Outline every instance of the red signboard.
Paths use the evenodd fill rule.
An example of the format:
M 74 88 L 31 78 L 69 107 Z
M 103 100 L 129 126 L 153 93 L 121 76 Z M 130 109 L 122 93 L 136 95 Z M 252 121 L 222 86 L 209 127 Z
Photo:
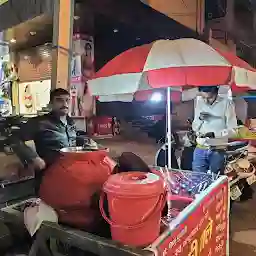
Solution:
M 229 217 L 228 219 L 229 211 L 229 192 L 228 182 L 221 184 L 215 188 L 207 195 L 199 203 L 178 226 L 174 232 L 166 232 L 158 242 L 157 248 L 156 248 L 160 255 L 167 256 L 224 256 L 228 255 L 228 227 Z
M 95 120 L 96 126 L 96 130 L 95 132 L 99 135 L 112 135 L 113 131 L 112 133 L 112 118 L 110 117 L 96 117 Z

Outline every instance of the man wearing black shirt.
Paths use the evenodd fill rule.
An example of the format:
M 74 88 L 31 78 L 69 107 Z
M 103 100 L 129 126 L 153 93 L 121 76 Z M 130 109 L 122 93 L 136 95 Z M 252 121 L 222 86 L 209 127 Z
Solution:
M 68 115 L 69 112 L 70 98 L 69 92 L 60 88 L 52 91 L 50 96 L 51 112 L 45 115 L 32 118 L 25 124 L 21 127 L 19 135 L 14 138 L 11 138 L 14 152 L 21 158 L 26 160 L 28 164 L 32 164 L 37 172 L 38 176 L 42 176 L 38 173 L 54 162 L 59 155 L 59 152 L 62 148 L 76 146 L 77 142 L 76 130 L 74 122 Z M 25 144 L 25 141 L 34 140 L 36 151 Z

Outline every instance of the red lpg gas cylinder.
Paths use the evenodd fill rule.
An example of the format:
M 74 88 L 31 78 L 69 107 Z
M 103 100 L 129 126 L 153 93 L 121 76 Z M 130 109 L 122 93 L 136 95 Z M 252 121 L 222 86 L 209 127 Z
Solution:
M 68 224 L 74 227 L 87 229 L 89 231 L 91 230 L 91 226 L 97 225 L 100 215 L 97 202 L 93 205 L 92 201 L 96 193 L 100 192 L 104 183 L 111 174 L 115 164 L 108 156 L 105 151 L 92 151 L 88 152 L 82 151 L 74 151 L 78 148 L 66 148 L 61 154 L 60 158 L 51 166 L 46 170 L 40 188 L 40 198 L 46 203 L 55 209 L 59 216 L 59 221 L 63 223 Z
M 103 207 L 103 194 L 100 201 L 100 207 L 102 215 L 107 222 L 111 225 L 111 229 L 112 239 L 131 246 L 146 246 L 153 242 L 160 234 L 160 229 L 161 213 L 165 203 L 165 192 L 163 179 L 153 173 L 131 172 L 123 173 L 112 175 L 103 186 L 103 189 L 107 196 L 109 212 L 110 218 L 105 213 Z

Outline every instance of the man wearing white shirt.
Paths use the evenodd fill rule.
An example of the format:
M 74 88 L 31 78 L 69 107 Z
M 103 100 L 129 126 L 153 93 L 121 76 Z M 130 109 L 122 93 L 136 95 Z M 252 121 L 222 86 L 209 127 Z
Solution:
M 210 171 L 217 174 L 224 172 L 225 156 L 225 148 L 228 141 L 228 137 L 234 135 L 237 125 L 237 121 L 234 104 L 230 99 L 221 97 L 218 94 L 219 87 L 215 86 L 205 86 L 203 87 L 199 87 L 200 97 L 199 97 L 195 107 L 195 115 L 192 127 L 197 135 L 197 146 L 194 152 L 193 161 L 193 171 L 202 172 L 206 172 Z

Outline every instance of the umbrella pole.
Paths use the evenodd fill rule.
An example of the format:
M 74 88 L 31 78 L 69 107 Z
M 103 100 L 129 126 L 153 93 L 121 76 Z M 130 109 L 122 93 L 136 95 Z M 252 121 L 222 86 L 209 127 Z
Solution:
M 168 157 L 167 155 L 168 162 L 168 166 L 166 166 L 165 171 L 165 177 L 166 181 L 168 198 L 167 202 L 168 210 L 167 214 L 165 218 L 163 218 L 163 223 L 167 226 L 168 226 L 172 219 L 172 207 L 170 199 L 169 201 L 169 197 L 171 194 L 170 187 L 171 179 L 170 175 L 171 165 L 172 156 L 171 158 L 171 123 L 171 88 L 168 87 L 167 92 L 167 107 L 166 111 L 167 131 L 167 141 L 168 151 L 167 149 Z
M 171 153 L 172 142 L 171 129 L 171 117 L 172 119 L 171 112 L 171 89 L 172 88 L 168 87 L 167 92 L 167 135 L 168 155 L 167 160 L 168 158 L 168 168 L 171 169 L 171 164 L 172 160 Z

